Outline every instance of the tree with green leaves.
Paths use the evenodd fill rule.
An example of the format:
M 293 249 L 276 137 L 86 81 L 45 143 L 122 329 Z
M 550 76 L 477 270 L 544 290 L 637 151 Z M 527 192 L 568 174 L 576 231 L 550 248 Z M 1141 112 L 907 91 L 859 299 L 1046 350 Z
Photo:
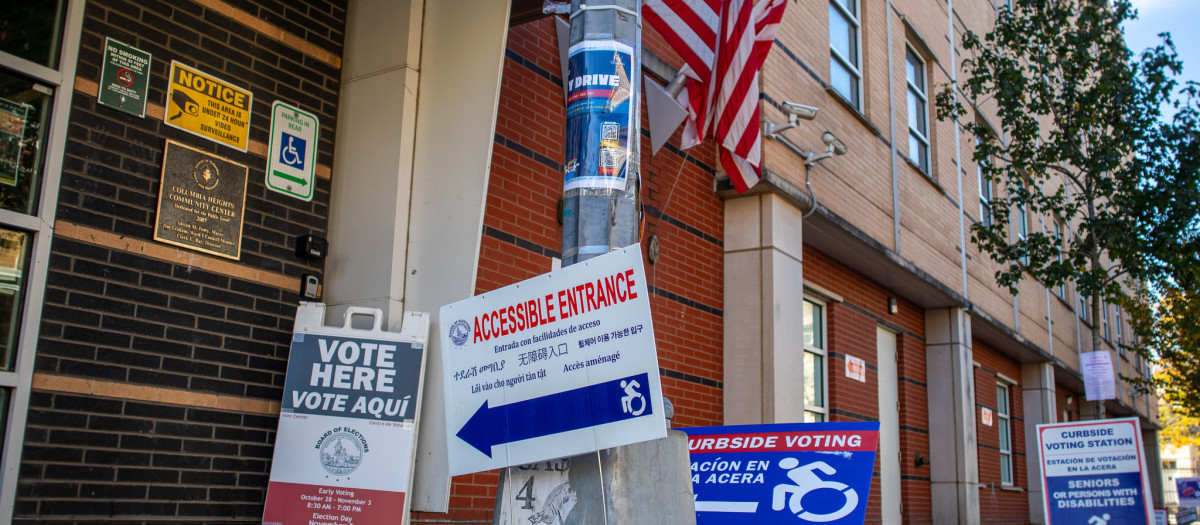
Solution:
M 995 279 L 1014 293 L 1020 280 L 1029 276 L 1052 288 L 1074 281 L 1077 293 L 1087 298 L 1087 317 L 1097 328 L 1103 303 L 1116 304 L 1132 314 L 1144 342 L 1151 342 L 1161 310 L 1148 301 L 1157 282 L 1184 260 L 1189 229 L 1196 226 L 1196 169 L 1179 162 L 1193 153 L 1197 134 L 1190 102 L 1171 122 L 1162 118 L 1161 108 L 1179 104 L 1176 77 L 1183 67 L 1167 34 L 1162 44 L 1135 57 L 1127 48 L 1120 26 L 1137 15 L 1127 0 L 1014 0 L 1012 8 L 1002 8 L 993 30 L 983 36 L 968 32 L 963 38 L 965 79 L 957 86 L 946 86 L 937 96 L 939 119 L 955 119 L 978 139 L 974 155 L 986 179 L 999 187 L 993 200 L 993 217 L 972 225 L 971 240 L 1001 266 Z M 1033 216 L 1064 227 L 1017 231 Z M 994 111 L 994 120 L 983 114 L 969 116 L 967 106 Z M 1101 331 L 1091 333 L 1091 349 L 1101 349 Z M 1193 297 L 1195 282 L 1174 281 Z

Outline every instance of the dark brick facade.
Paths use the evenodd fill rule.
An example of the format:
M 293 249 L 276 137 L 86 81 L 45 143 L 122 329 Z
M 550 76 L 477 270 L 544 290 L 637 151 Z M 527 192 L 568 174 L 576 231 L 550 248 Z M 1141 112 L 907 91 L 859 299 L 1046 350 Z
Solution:
M 250 90 L 253 94 L 249 152 L 243 153 L 172 128 L 150 114 L 141 119 L 104 107 L 76 81 L 57 215 L 58 229 L 108 232 L 137 245 L 156 245 L 152 240 L 165 140 L 173 140 L 249 166 L 240 259 L 221 270 L 203 269 L 189 260 L 165 260 L 115 242 L 55 234 L 54 238 L 14 521 L 92 521 L 98 519 L 152 523 L 206 520 L 255 522 L 260 519 L 278 418 L 273 415 L 39 390 L 36 377 L 100 382 L 278 403 L 299 290 L 265 283 L 251 275 L 269 272 L 285 280 L 324 269 L 293 254 L 296 236 L 326 233 L 330 185 L 328 177 L 318 177 L 314 200 L 305 203 L 264 188 L 265 159 L 253 144 L 268 142 L 271 103 L 281 99 L 315 113 L 321 122 L 318 164 L 332 164 L 341 61 L 320 60 L 207 6 L 209 2 L 90 0 L 87 4 L 76 77 L 84 82 L 97 80 L 106 36 L 153 53 L 148 102 L 162 106 L 172 59 Z M 346 1 L 234 1 L 226 4 L 338 57 L 342 54 Z

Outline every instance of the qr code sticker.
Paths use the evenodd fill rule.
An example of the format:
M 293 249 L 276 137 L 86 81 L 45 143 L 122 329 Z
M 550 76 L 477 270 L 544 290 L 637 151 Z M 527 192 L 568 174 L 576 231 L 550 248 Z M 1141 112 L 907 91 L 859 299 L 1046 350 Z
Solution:
M 602 136 L 601 140 L 607 142 L 617 142 L 619 139 L 619 132 L 620 128 L 619 124 L 612 122 L 606 122 L 602 124 Z
M 618 148 L 600 148 L 599 153 L 600 153 L 599 164 L 600 168 L 605 169 L 612 169 L 619 168 L 624 159 L 624 153 L 622 149 Z

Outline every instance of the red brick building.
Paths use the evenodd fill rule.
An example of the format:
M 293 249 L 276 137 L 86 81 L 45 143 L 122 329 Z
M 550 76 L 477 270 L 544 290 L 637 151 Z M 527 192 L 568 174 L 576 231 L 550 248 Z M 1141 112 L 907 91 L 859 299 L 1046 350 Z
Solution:
M 352 305 L 381 308 L 392 327 L 406 310 L 432 312 L 435 335 L 439 306 L 548 272 L 560 253 L 564 110 L 556 19 L 541 14 L 541 1 L 371 2 L 328 0 L 42 0 L 31 6 L 0 6 L 0 98 L 21 106 L 22 125 L 17 183 L 0 185 L 0 230 L 13 254 L 1 276 L 10 364 L 0 372 L 6 403 L 0 514 L 19 522 L 254 522 L 261 519 L 292 327 L 304 275 L 318 275 L 332 316 Z M 821 108 L 816 118 L 763 139 L 764 180 L 744 195 L 732 192 L 710 143 L 680 151 L 678 133 L 655 155 L 643 135 L 643 245 L 656 238 L 658 255 L 646 265 L 664 394 L 674 402 L 676 427 L 810 421 L 880 421 L 881 441 L 867 514 L 869 523 L 1043 523 L 1033 429 L 1038 423 L 1085 418 L 1079 360 L 1093 329 L 1103 329 L 1120 373 L 1146 374 L 1147 365 L 1115 348 L 1128 329 L 1114 307 L 1105 320 L 1082 319 L 1074 290 L 1049 290 L 1028 279 L 1015 297 L 993 283 L 993 264 L 967 240 L 966 227 L 986 215 L 991 189 L 980 185 L 967 134 L 936 118 L 927 101 L 964 59 L 957 44 L 965 30 L 987 31 L 998 8 L 992 0 L 803 0 L 790 3 L 760 80 L 762 121 L 783 123 L 783 101 Z M 234 259 L 160 242 L 154 233 L 165 141 L 180 143 L 248 167 L 240 251 Z M 168 75 L 174 60 L 254 93 L 245 152 L 166 125 Z M 271 105 L 276 99 L 301 107 L 321 119 L 314 197 L 308 202 L 273 191 L 265 184 Z M 413 523 L 491 523 L 497 473 L 446 478 L 444 456 L 417 454 Z M 99 104 L 103 54 L 108 37 L 153 54 L 144 118 Z M 1123 385 L 1107 414 L 1140 417 L 1151 462 L 1156 462 L 1155 413 L 1149 400 Z M 648 26 L 644 34 L 644 72 L 666 83 L 682 62 Z M 849 151 L 807 167 L 798 152 L 824 151 L 824 131 L 835 133 Z M 426 405 L 420 439 L 428 444 L 445 439 L 439 407 Z M 324 260 L 296 256 L 296 240 L 310 234 L 330 240 Z M 866 363 L 865 382 L 845 374 L 849 361 Z M 429 376 L 438 375 L 437 343 L 432 344 Z

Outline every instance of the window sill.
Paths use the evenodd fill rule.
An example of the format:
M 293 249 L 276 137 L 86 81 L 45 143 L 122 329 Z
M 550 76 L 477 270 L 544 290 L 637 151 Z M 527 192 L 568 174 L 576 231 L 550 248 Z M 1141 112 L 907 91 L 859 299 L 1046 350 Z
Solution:
M 922 170 L 918 164 L 914 162 L 906 155 L 898 150 L 897 151 L 897 155 L 905 161 L 907 165 L 913 169 L 918 174 L 929 183 L 938 191 L 944 195 L 946 194 L 946 190 L 928 173 Z
M 882 136 L 880 131 L 861 110 L 848 100 L 839 92 L 831 86 L 827 85 L 825 91 L 829 94 L 872 132 L 875 136 Z
M 1011 492 L 1018 492 L 1023 493 L 1027 491 L 1024 488 L 1011 485 L 1001 485 L 997 487 L 1001 490 Z

